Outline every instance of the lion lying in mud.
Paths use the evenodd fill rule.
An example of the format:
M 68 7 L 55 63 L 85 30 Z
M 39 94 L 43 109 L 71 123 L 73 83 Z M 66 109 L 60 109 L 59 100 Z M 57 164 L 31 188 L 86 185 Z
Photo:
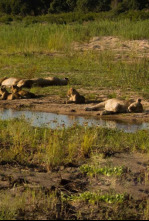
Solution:
M 41 78 L 29 79 L 31 80 L 27 79 L 14 78 L 10 78 L 4 77 L 6 78 L 1 78 L 0 81 L 0 86 L 10 87 L 15 86 L 27 88 L 31 88 L 33 86 L 43 87 L 52 86 L 63 86 L 68 84 L 69 83 L 69 79 L 68 78 L 60 79 L 55 77 Z
M 70 99 L 66 102 L 69 103 L 84 104 L 85 102 L 85 97 L 80 95 L 78 91 L 73 88 L 70 88 L 67 93 L 67 97 Z
M 124 101 L 117 99 L 110 99 L 97 105 L 90 107 L 88 107 L 84 110 L 89 111 L 97 111 L 104 107 L 105 110 L 100 114 L 102 115 L 114 114 L 119 113 L 142 113 L 143 111 L 143 105 L 141 103 L 141 99 L 139 99 L 135 102 L 129 101 Z

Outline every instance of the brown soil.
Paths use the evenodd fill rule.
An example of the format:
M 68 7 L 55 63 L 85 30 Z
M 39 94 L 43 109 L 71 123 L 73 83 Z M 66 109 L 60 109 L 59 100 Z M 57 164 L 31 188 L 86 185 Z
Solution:
M 82 173 L 79 168 L 81 164 L 75 165 L 68 165 L 64 167 L 62 166 L 57 168 L 50 173 L 38 168 L 30 168 L 26 166 L 0 165 L 0 191 L 4 191 L 12 194 L 13 198 L 17 195 L 22 194 L 28 188 L 35 190 L 41 189 L 45 193 L 53 191 L 62 192 L 66 195 L 78 195 L 86 191 L 95 192 L 101 191 L 101 194 L 113 193 L 118 194 L 125 194 L 128 196 L 122 204 L 106 204 L 101 202 L 100 204 L 91 204 L 87 202 L 80 202 L 72 201 L 66 203 L 65 206 L 68 212 L 60 215 L 59 219 L 78 219 L 78 212 L 81 219 L 105 219 L 110 207 L 110 211 L 107 217 L 114 218 L 119 218 L 123 219 L 133 217 L 135 219 L 139 219 L 143 218 L 141 209 L 145 209 L 146 201 L 149 196 L 149 160 L 148 156 L 141 154 L 116 154 L 115 156 L 107 159 L 104 159 L 100 157 L 96 158 L 96 161 L 100 167 L 109 166 L 113 167 L 116 166 L 124 166 L 124 173 L 120 176 L 106 176 L 98 175 L 95 177 L 90 177 Z M 43 214 L 42 208 L 39 207 L 40 203 L 38 201 L 38 212 L 32 208 L 24 213 L 20 212 L 17 218 L 26 219 L 39 219 L 39 217 L 45 220 L 49 219 L 51 211 L 45 212 Z M 51 215 L 50 219 L 57 219 Z M 60 204 L 60 208 L 62 209 L 62 205 Z

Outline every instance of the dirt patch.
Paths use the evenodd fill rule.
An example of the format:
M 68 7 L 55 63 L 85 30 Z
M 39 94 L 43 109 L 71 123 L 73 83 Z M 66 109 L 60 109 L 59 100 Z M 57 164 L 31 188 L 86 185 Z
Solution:
M 107 36 L 109 37 L 94 37 L 87 43 L 79 43 L 75 42 L 73 45 L 73 48 L 78 51 L 85 51 L 89 50 L 100 51 L 104 51 L 111 50 L 116 52 L 117 58 L 119 58 L 119 56 L 123 54 L 124 57 L 127 58 L 127 55 L 133 54 L 134 56 L 138 58 L 149 57 L 149 41 L 147 40 L 123 40 L 117 37 Z
M 41 171 L 41 169 L 35 168 L 30 168 L 21 166 L 5 165 L 0 165 L 0 194 L 3 190 L 6 194 L 11 194 L 12 200 L 21 195 L 29 188 L 33 194 L 40 192 L 47 196 L 52 192 L 56 192 L 56 207 L 51 210 L 42 210 L 45 208 L 44 199 L 40 198 L 38 201 L 37 205 L 30 205 L 30 198 L 28 203 L 24 209 L 20 209 L 16 218 L 26 219 L 30 216 L 30 219 L 42 219 L 47 220 L 52 217 L 54 219 L 94 219 L 106 219 L 106 217 L 110 217 L 112 219 L 117 218 L 132 218 L 139 219 L 143 218 L 144 210 L 145 212 L 147 204 L 146 202 L 149 196 L 149 163 L 148 156 L 141 154 L 117 154 L 116 156 L 106 159 L 99 157 L 96 158 L 96 163 L 101 167 L 108 166 L 112 167 L 117 166 L 123 166 L 125 169 L 121 176 L 107 176 L 99 175 L 91 177 L 86 174 L 83 174 L 80 169 L 81 164 L 79 165 L 68 165 L 64 167 L 62 166 L 50 172 Z M 92 203 L 87 200 L 69 200 L 62 202 L 60 198 L 61 193 L 65 199 L 65 197 L 75 197 L 88 192 L 93 193 L 98 193 L 100 189 L 101 195 L 114 194 L 125 194 L 125 199 L 120 203 L 106 203 L 101 201 L 100 203 Z

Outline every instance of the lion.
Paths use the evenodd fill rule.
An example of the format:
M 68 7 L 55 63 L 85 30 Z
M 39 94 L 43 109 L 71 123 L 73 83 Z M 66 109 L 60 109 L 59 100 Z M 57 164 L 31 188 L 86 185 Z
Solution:
M 4 78 L 0 78 L 0 86 L 1 86 L 3 81 L 7 79 L 7 77 L 2 77 Z
M 27 79 L 13 78 L 14 77 L 10 78 L 4 77 L 6 78 L 1 78 L 0 81 L 0 85 L 3 86 L 7 87 L 11 87 L 15 85 L 21 88 L 32 88 L 32 86 L 46 87 L 47 86 L 63 86 L 68 85 L 69 81 L 69 79 L 68 78 L 60 79 L 55 77 L 41 78 L 29 79 L 31 80 Z
M 34 84 L 34 80 L 24 79 L 22 79 L 18 81 L 16 85 L 17 87 L 22 88 L 32 88 L 33 84 Z
M 67 103 L 70 103 L 83 104 L 85 103 L 85 97 L 80 95 L 78 91 L 76 89 L 72 88 L 70 88 L 67 93 L 67 98 L 68 96 L 69 100 Z
M 6 88 L 5 86 L 2 86 L 0 90 L 1 100 L 11 100 L 20 99 L 21 97 L 17 92 L 9 93 Z
M 17 85 L 17 83 L 21 80 L 18 78 L 6 78 L 2 81 L 1 86 L 10 87 L 14 86 L 12 85 Z
M 143 107 L 141 103 L 141 99 L 138 99 L 135 103 L 131 101 L 133 100 L 128 101 L 124 101 L 119 99 L 110 99 L 108 100 L 92 107 L 88 107 L 84 110 L 89 111 L 96 111 L 101 110 L 99 109 L 103 107 L 105 110 L 100 114 L 103 115 L 113 114 L 120 113 L 126 113 L 130 112 L 137 113 L 142 113 L 143 111 Z
M 54 77 L 49 77 L 47 78 L 40 78 L 32 79 L 33 85 L 39 87 L 55 86 L 63 86 L 68 85 L 69 81 L 69 79 L 67 78 L 61 79 Z
M 1 101 L 2 100 L 7 100 L 7 98 L 10 94 L 3 85 L 0 90 Z
M 143 106 L 141 103 L 142 100 L 141 99 L 137 99 L 137 101 L 131 104 L 128 108 L 128 112 L 131 113 L 142 113 L 144 111 Z
M 22 98 L 27 99 L 36 98 L 35 94 L 32 93 L 24 90 L 22 90 L 22 88 L 17 87 L 19 86 L 12 86 L 11 91 L 13 94 L 17 94 Z

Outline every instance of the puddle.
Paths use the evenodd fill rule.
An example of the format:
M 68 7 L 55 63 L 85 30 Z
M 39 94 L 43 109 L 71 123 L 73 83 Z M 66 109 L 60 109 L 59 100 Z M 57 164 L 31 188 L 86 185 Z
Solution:
M 60 127 L 60 128 L 65 127 L 70 127 L 76 124 L 81 125 L 96 126 L 100 126 L 106 128 L 116 129 L 121 130 L 125 132 L 135 132 L 138 130 L 149 129 L 149 123 L 133 124 L 126 123 L 118 121 L 105 120 L 93 118 L 88 118 L 72 116 L 55 114 L 53 113 L 40 112 L 26 111 L 17 111 L 10 109 L 3 109 L 5 110 L 0 110 L 0 119 L 3 120 L 8 120 L 17 118 L 20 119 L 24 119 L 31 123 L 32 126 L 39 127 L 46 127 L 54 129 Z

